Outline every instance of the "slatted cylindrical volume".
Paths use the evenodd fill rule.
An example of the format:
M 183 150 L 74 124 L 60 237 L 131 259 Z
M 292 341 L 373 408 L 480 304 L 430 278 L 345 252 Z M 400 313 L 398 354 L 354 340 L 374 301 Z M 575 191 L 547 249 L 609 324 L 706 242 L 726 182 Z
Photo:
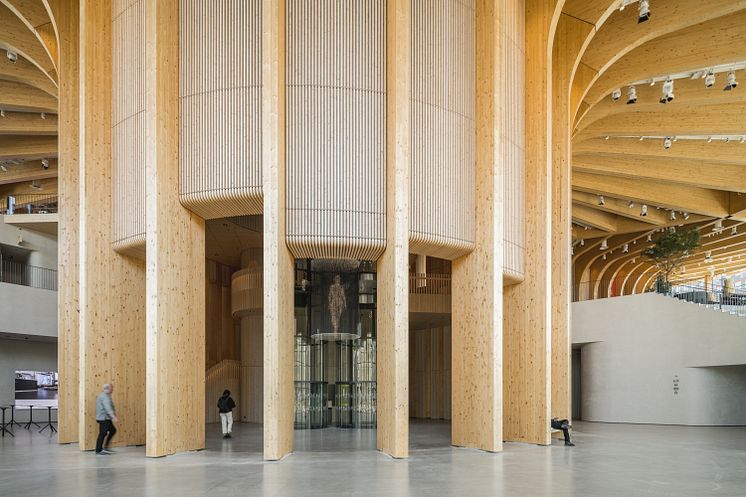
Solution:
M 385 247 L 385 0 L 287 0 L 287 245 L 296 258 L 338 258 L 376 260 Z
M 181 110 L 180 133 L 180 200 L 184 206 L 206 219 L 262 213 L 261 116 L 261 0 L 226 0 L 218 2 L 205 0 L 180 0 L 180 100 Z
M 113 192 L 113 248 L 117 251 L 142 258 L 145 258 L 145 122 L 146 83 L 145 78 L 145 0 L 114 0 L 112 4 L 112 166 Z
M 410 251 L 453 260 L 473 250 L 475 237 L 475 100 L 475 11 L 474 0 L 412 0 L 412 120 L 412 163 L 410 217 Z
M 504 171 L 504 197 L 503 201 L 504 231 L 503 275 L 505 284 L 521 282 L 524 278 L 525 240 L 525 141 L 524 95 L 525 81 L 524 25 L 523 16 L 510 16 L 510 21 L 505 27 L 505 36 L 502 42 L 506 44 L 504 66 L 500 72 L 504 109 L 501 130 L 504 148 L 502 167 Z

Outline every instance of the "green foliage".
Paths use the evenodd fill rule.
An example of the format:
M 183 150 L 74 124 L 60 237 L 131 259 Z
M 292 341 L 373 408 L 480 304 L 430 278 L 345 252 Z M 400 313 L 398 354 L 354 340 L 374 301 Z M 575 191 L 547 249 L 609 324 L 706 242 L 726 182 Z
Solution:
M 654 245 L 644 250 L 641 254 L 648 259 L 658 267 L 665 283 L 670 283 L 670 277 L 677 268 L 680 267 L 686 257 L 700 245 L 700 233 L 697 229 L 675 231 L 670 229 L 665 231 L 656 241 Z

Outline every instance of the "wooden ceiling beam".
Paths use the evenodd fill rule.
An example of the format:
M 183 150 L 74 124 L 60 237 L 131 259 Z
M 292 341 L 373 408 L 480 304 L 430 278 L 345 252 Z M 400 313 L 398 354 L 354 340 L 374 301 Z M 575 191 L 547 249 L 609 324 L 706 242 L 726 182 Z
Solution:
M 580 141 L 574 140 L 572 146 L 572 154 L 581 154 L 603 156 L 614 156 L 650 158 L 657 157 L 669 159 L 684 159 L 705 161 L 709 163 L 737 164 L 746 165 L 746 143 L 740 143 L 732 141 L 728 143 L 716 140 L 709 143 L 707 141 L 681 140 L 677 142 L 667 151 L 659 140 L 646 140 L 618 138 L 611 138 L 606 141 L 603 137 Z
M 37 67 L 20 56 L 15 63 L 11 62 L 7 57 L 7 51 L 0 46 L 0 80 L 5 80 L 21 82 L 39 89 L 57 98 L 58 90 L 57 85 L 51 80 Z
M 17 159 L 30 160 L 57 157 L 58 153 L 58 144 L 56 136 L 28 136 L 0 135 L 0 160 Z
M 746 195 L 742 194 L 734 193 L 729 193 L 729 211 L 731 216 L 735 219 L 746 222 Z
M 5 117 L 0 117 L 0 135 L 56 135 L 58 122 L 57 115 L 53 114 L 46 114 L 44 119 L 40 113 L 10 112 L 5 112 Z
M 12 50 L 25 58 L 35 65 L 53 81 L 56 82 L 55 74 L 56 72 L 55 66 L 46 48 L 40 39 L 36 36 L 36 30 L 30 28 L 12 11 L 4 4 L 0 2 L 0 26 L 2 26 L 2 30 L 0 30 L 0 47 L 6 50 Z
M 660 207 L 712 217 L 725 217 L 729 215 L 728 208 L 728 193 L 720 191 L 674 184 L 667 184 L 646 180 L 626 178 L 618 178 L 595 174 L 581 172 L 577 172 L 572 175 L 572 189 L 599 195 L 603 195 L 647 204 L 649 209 Z
M 56 98 L 41 90 L 28 85 L 24 83 L 4 80 L 0 80 L 0 109 L 7 111 L 36 112 L 40 112 L 57 113 L 58 102 Z
M 574 171 L 593 173 L 617 177 L 646 179 L 725 191 L 746 192 L 746 165 L 728 165 L 688 159 L 647 158 L 618 156 L 612 157 L 604 157 L 589 155 L 577 154 L 572 157 L 572 167 Z M 677 146 L 679 142 L 675 142 L 672 147 Z
M 612 233 L 616 232 L 617 229 L 618 219 L 616 215 L 590 208 L 581 204 L 573 203 L 572 208 L 572 217 L 573 221 L 607 232 Z
M 54 178 L 58 177 L 58 161 L 55 159 L 49 159 L 49 169 L 44 169 L 39 161 L 28 162 L 24 162 L 20 164 L 6 164 L 4 166 L 7 171 L 0 171 L 0 185 L 4 185 Z
M 49 57 L 53 64 L 55 71 L 57 71 L 57 39 L 48 13 L 42 3 L 37 0 L 32 1 L 26 0 L 0 0 L 0 3 L 4 4 L 27 28 L 39 41 L 45 49 Z M 48 37 L 51 32 L 51 39 Z
M 31 180 L 23 182 L 0 185 L 0 198 L 10 195 L 37 194 L 40 194 L 53 196 L 58 194 L 58 182 L 57 178 L 49 178 L 47 179 L 42 179 L 37 181 L 37 184 L 41 186 L 41 189 L 36 189 L 31 187 Z
M 572 200 L 574 205 L 578 204 L 615 214 L 621 216 L 657 226 L 665 226 L 670 218 L 663 212 L 655 209 L 649 210 L 648 216 L 641 218 L 639 204 L 635 204 L 632 209 L 628 207 L 628 201 L 607 197 L 603 206 L 598 205 L 598 196 L 590 193 L 579 191 L 572 191 Z

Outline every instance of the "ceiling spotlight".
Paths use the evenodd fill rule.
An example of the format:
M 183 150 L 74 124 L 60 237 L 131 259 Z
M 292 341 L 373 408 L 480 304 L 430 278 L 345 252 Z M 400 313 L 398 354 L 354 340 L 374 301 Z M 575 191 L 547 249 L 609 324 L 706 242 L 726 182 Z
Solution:
M 33 189 L 40 190 L 42 189 L 42 185 L 37 182 L 35 180 L 31 182 L 30 187 Z
M 684 220 L 688 220 L 690 216 L 688 212 L 683 212 L 683 216 Z
M 605 200 L 603 195 L 599 195 L 598 200 L 598 205 L 600 206 L 604 206 L 605 204 Z
M 726 137 L 724 140 L 725 143 L 729 143 L 730 141 L 730 137 Z
M 622 0 L 620 4 L 619 10 L 622 11 L 624 10 L 627 5 L 633 2 L 633 0 Z
M 636 263 L 636 258 L 633 258 L 631 262 L 634 264 Z
M 676 219 L 676 212 L 672 210 L 670 214 L 670 219 L 671 221 L 675 221 Z
M 665 137 L 664 142 L 664 149 L 670 149 L 672 144 L 672 139 L 669 137 Z
M 737 233 L 737 226 L 733 226 L 731 230 L 731 235 L 736 235 Z
M 720 219 L 716 221 L 715 224 L 712 229 L 713 232 L 718 232 L 723 230 L 723 223 Z
M 580 246 L 584 246 L 585 242 L 584 243 L 584 239 L 580 239 Z
M 627 204 L 628 208 L 632 208 L 634 207 L 634 203 L 631 199 Z
M 610 137 L 608 134 L 606 137 L 605 135 L 605 140 L 609 140 L 610 138 Z
M 705 253 L 705 257 L 704 261 L 706 262 L 710 262 L 712 261 L 711 252 L 712 251 L 708 251 Z
M 5 115 L 4 110 L 0 109 L 0 118 L 5 118 Z
M 640 136 L 639 141 L 641 142 L 643 141 L 645 137 L 644 136 Z
M 607 255 L 605 252 L 603 255 L 603 260 L 607 260 Z
M 7 59 L 12 63 L 16 63 L 18 57 L 17 53 L 16 53 L 12 51 L 7 51 L 6 54 Z
M 611 94 L 612 101 L 616 102 L 617 101 L 620 99 L 622 93 L 620 88 L 617 88 L 613 90 Z
M 726 91 L 730 91 L 736 88 L 738 85 L 734 71 L 730 71 L 727 76 L 727 83 L 723 90 Z
M 8 171 L 6 166 L 4 164 L 0 164 L 0 170 L 4 171 L 2 172 L 6 172 Z
M 628 87 L 627 94 L 627 104 L 635 104 L 637 101 L 637 96 L 636 89 L 634 85 L 632 85 Z
M 648 207 L 646 204 L 642 204 L 641 209 L 640 216 L 643 217 L 647 217 Z
M 669 78 L 664 83 L 662 87 L 662 94 L 659 102 L 663 104 L 670 102 L 675 99 L 674 92 L 674 81 Z
M 707 140 L 707 143 L 711 143 L 712 141 L 712 136 L 709 136 Z
M 45 112 L 41 112 L 41 116 L 40 114 L 41 119 L 46 120 L 46 114 Z
M 744 137 L 742 136 L 739 141 L 739 143 L 745 143 L 746 141 L 746 137 Z M 2 112 L 1 110 L 0 113 Z
M 639 7 L 638 24 L 645 22 L 649 20 L 651 15 L 650 10 L 650 4 L 649 0 L 640 0 Z
M 49 169 L 49 160 L 47 159 L 43 159 L 41 162 L 43 169 Z
M 652 242 L 652 234 L 648 234 L 647 237 L 647 242 Z
M 706 88 L 711 88 L 715 83 L 716 77 L 715 79 L 715 74 L 714 74 L 712 70 L 708 71 L 704 79 L 705 79 L 705 84 Z
M 599 250 L 604 250 L 608 249 L 608 246 L 607 241 L 605 238 L 601 243 Z
M 624 253 L 628 253 L 629 251 L 629 245 L 630 244 L 626 243 L 623 245 L 622 252 Z

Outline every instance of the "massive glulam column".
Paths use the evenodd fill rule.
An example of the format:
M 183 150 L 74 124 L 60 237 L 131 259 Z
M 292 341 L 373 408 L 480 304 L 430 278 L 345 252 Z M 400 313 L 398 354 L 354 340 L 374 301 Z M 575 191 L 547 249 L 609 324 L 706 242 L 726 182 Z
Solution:
M 477 1 L 476 6 L 476 183 L 474 195 L 476 203 L 475 234 L 475 247 L 472 253 L 453 262 L 452 321 L 452 441 L 453 445 L 498 451 L 502 449 L 502 373 L 501 369 L 503 228 L 502 203 L 503 159 L 500 154 L 504 148 L 499 126 L 504 110 L 503 105 L 505 94 L 498 68 L 504 64 L 506 51 L 512 48 L 507 41 L 503 18 L 509 13 L 504 5 L 488 1 Z
M 112 157 L 111 134 L 112 83 L 111 23 L 112 3 L 107 0 L 82 0 L 80 4 L 80 78 L 79 243 L 79 296 L 80 302 L 79 337 L 79 442 L 81 449 L 93 449 L 98 430 L 95 420 L 95 398 L 104 383 L 114 383 L 115 401 L 122 424 L 115 440 L 116 445 L 141 444 L 145 441 L 144 411 L 145 399 L 142 387 L 145 380 L 143 359 L 145 351 L 144 314 L 144 267 L 141 261 L 117 254 L 112 247 Z
M 285 191 L 286 187 L 285 102 L 285 1 L 262 0 L 262 154 L 264 209 L 263 282 L 265 290 L 263 308 L 264 344 L 264 459 L 277 461 L 292 451 L 294 422 L 294 389 L 293 366 L 294 339 L 293 310 L 294 303 L 293 284 L 293 261 L 285 243 L 286 231 Z
M 377 390 L 377 449 L 394 457 L 401 458 L 408 456 L 408 373 L 409 317 L 408 313 L 409 279 L 408 259 L 409 243 L 409 190 L 411 155 L 411 102 L 412 80 L 411 55 L 411 8 L 409 0 L 387 0 L 386 23 L 387 62 L 386 197 L 386 248 L 377 265 Z
M 55 15 L 59 32 L 60 70 L 59 103 L 59 166 L 58 187 L 60 203 L 59 223 L 58 280 L 58 369 L 60 375 L 58 417 L 58 443 L 69 443 L 78 441 L 79 377 L 79 302 L 78 298 L 79 276 L 79 230 L 79 55 L 79 0 L 64 0 L 57 3 Z
M 205 328 L 205 247 L 204 220 L 182 207 L 179 201 L 179 71 L 178 0 L 146 0 L 147 75 L 146 88 L 146 160 L 147 366 L 147 432 L 146 455 L 161 456 L 180 451 L 204 448 Z

